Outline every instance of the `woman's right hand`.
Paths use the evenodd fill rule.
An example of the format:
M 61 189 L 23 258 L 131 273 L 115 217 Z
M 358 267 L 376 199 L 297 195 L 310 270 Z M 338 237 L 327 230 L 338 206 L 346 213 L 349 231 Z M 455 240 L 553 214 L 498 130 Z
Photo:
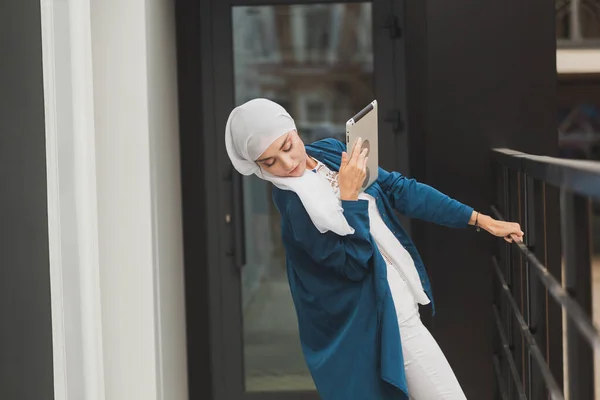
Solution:
M 364 181 L 366 177 L 366 167 L 368 158 L 367 155 L 368 149 L 366 148 L 361 151 L 363 140 L 359 138 L 354 147 L 350 156 L 345 152 L 342 153 L 342 158 L 338 178 L 339 187 L 341 200 L 357 200 Z

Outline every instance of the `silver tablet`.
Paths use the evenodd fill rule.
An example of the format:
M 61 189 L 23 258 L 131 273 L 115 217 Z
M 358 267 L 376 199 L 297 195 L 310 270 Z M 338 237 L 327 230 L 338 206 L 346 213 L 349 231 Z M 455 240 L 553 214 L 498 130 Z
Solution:
M 363 138 L 362 148 L 368 148 L 368 158 L 366 172 L 366 177 L 362 187 L 362 191 L 368 187 L 377 180 L 378 174 L 378 129 L 377 106 L 377 102 L 375 99 L 346 123 L 346 138 L 347 152 L 350 157 L 353 148 L 358 138 Z

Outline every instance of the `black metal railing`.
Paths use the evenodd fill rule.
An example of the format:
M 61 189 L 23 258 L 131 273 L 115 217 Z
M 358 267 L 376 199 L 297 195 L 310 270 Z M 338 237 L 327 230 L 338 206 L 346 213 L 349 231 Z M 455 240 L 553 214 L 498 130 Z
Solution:
M 600 354 L 600 335 L 592 320 L 591 233 L 592 199 L 600 200 L 600 163 L 529 155 L 506 149 L 493 149 L 496 198 L 491 208 L 495 218 L 520 222 L 525 234 L 524 242 L 515 244 L 499 243 L 493 255 L 491 264 L 495 275 L 493 314 L 495 330 L 493 363 L 496 380 L 496 399 L 553 399 L 594 400 L 594 353 Z

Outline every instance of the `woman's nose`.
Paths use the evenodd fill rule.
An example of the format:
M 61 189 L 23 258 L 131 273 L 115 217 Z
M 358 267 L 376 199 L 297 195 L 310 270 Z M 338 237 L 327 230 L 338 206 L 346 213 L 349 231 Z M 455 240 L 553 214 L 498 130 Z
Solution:
M 292 168 L 294 164 L 292 158 L 286 155 L 287 156 L 282 157 L 282 159 L 281 160 L 285 169 L 290 169 Z

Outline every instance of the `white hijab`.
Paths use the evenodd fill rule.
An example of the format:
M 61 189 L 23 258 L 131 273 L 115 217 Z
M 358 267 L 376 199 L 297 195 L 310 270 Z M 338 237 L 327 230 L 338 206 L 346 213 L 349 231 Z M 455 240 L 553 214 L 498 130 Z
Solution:
M 284 108 L 278 104 L 266 99 L 258 98 L 249 101 L 234 109 L 230 114 L 226 125 L 225 138 L 227 152 L 235 169 L 243 175 L 256 175 L 260 178 L 271 182 L 280 189 L 293 191 L 298 195 L 306 211 L 317 229 L 322 233 L 330 231 L 342 236 L 354 233 L 354 229 L 350 226 L 344 216 L 340 201 L 336 196 L 330 185 L 323 177 L 308 170 L 300 177 L 278 177 L 262 170 L 255 160 L 275 141 L 283 135 L 296 129 L 294 121 Z

